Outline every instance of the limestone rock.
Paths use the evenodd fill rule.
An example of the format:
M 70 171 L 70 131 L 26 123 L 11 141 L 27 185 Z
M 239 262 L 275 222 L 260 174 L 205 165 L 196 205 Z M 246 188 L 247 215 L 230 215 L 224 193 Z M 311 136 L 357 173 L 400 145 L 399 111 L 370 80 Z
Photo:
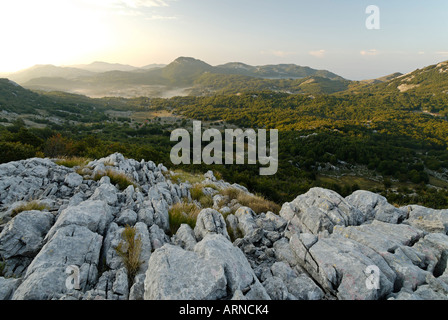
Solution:
M 227 283 L 225 275 L 224 268 L 219 264 L 211 260 L 201 258 L 199 254 L 168 244 L 155 251 L 150 258 L 144 284 L 145 291 L 144 296 L 144 300 L 214 300 L 222 298 L 226 296 L 226 287 Z
M 208 208 L 201 210 L 197 218 L 196 225 L 194 229 L 195 236 L 198 241 L 202 240 L 207 234 L 221 234 L 228 239 L 230 239 L 229 235 L 228 235 L 225 221 L 221 213 L 213 209 Z

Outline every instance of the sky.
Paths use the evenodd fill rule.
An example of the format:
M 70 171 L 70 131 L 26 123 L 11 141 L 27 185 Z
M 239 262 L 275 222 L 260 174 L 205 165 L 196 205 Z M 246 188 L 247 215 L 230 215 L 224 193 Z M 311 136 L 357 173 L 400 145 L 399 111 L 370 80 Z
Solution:
M 0 0 L 0 72 L 11 72 L 30 67 L 36 64 L 50 64 L 62 66 L 90 63 L 94 61 L 128 64 L 139 67 L 154 63 L 168 64 L 179 56 L 193 57 L 214 65 L 230 62 L 241 62 L 253 65 L 292 63 L 317 69 L 326 69 L 351 80 L 372 79 L 396 72 L 406 73 L 425 66 L 448 60 L 448 0 L 316 0 L 312 1 L 290 0 Z M 368 29 L 365 22 L 372 13 L 365 13 L 368 5 L 375 5 L 379 8 L 380 29 Z

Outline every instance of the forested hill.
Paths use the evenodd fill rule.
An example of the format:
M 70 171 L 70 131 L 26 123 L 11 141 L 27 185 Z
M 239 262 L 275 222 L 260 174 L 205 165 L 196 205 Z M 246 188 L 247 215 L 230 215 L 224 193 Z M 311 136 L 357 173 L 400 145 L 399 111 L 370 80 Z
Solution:
M 202 120 L 205 125 L 222 129 L 230 127 L 257 128 L 275 128 L 280 130 L 279 171 L 274 177 L 259 177 L 257 166 L 214 166 L 213 170 L 220 173 L 227 181 L 239 183 L 279 203 L 285 202 L 315 186 L 330 188 L 344 195 L 360 188 L 383 194 L 393 203 L 401 204 L 417 203 L 436 208 L 448 207 L 448 123 L 446 119 L 448 112 L 448 96 L 445 92 L 448 87 L 448 74 L 445 62 L 404 75 L 395 75 L 367 83 L 346 82 L 346 89 L 332 94 L 291 94 L 278 90 L 234 91 L 232 81 L 228 81 L 229 92 L 203 96 L 176 97 L 168 99 L 142 97 L 133 99 L 115 98 L 91 99 L 84 96 L 58 92 L 31 92 L 6 79 L 0 80 L 0 143 L 2 150 L 0 163 L 38 156 L 60 156 L 96 159 L 117 151 L 134 159 L 152 159 L 169 165 L 170 148 L 175 144 L 169 141 L 170 132 L 178 127 L 191 128 L 191 119 Z M 210 169 L 205 166 L 183 166 L 184 170 L 201 172 Z M 248 77 L 244 75 L 226 75 L 226 77 Z M 214 76 L 208 73 L 200 77 Z M 326 79 L 325 81 L 347 81 Z M 308 80 L 294 79 L 299 82 Z

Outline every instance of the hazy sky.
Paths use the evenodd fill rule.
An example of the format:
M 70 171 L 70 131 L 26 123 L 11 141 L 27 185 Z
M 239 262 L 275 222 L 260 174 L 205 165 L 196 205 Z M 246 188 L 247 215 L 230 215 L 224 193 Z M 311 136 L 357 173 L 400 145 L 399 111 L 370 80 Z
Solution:
M 364 79 L 378 77 L 398 71 L 406 72 L 448 59 L 448 0 L 316 0 L 310 1 L 292 0 L 0 0 L 0 72 L 16 71 L 37 64 L 67 65 L 103 61 L 141 66 L 153 63 L 168 63 L 180 56 L 195 57 L 213 65 L 236 61 L 253 65 L 289 63 L 329 70 L 349 79 Z M 380 30 L 368 30 L 365 25 L 367 5 L 377 5 L 380 9 Z

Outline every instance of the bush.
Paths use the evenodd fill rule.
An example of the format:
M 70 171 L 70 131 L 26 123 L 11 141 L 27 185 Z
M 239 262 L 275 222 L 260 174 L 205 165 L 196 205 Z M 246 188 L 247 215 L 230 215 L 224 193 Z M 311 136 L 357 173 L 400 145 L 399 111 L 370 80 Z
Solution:
M 73 144 L 73 142 L 68 139 L 63 137 L 60 133 L 56 133 L 58 134 L 54 135 L 48 139 L 47 140 L 44 147 L 44 154 L 50 157 L 67 156 L 68 156 L 74 153 Z
M 143 262 L 140 259 L 142 244 L 141 237 L 136 237 L 136 228 L 127 225 L 122 233 L 122 240 L 115 249 L 117 253 L 122 259 L 128 274 L 128 280 L 131 285 L 139 269 Z
M 5 163 L 7 162 L 20 160 L 34 157 L 36 153 L 36 149 L 30 145 L 25 145 L 19 142 L 0 142 L 0 151 L 1 149 L 0 158 L 0 163 Z

